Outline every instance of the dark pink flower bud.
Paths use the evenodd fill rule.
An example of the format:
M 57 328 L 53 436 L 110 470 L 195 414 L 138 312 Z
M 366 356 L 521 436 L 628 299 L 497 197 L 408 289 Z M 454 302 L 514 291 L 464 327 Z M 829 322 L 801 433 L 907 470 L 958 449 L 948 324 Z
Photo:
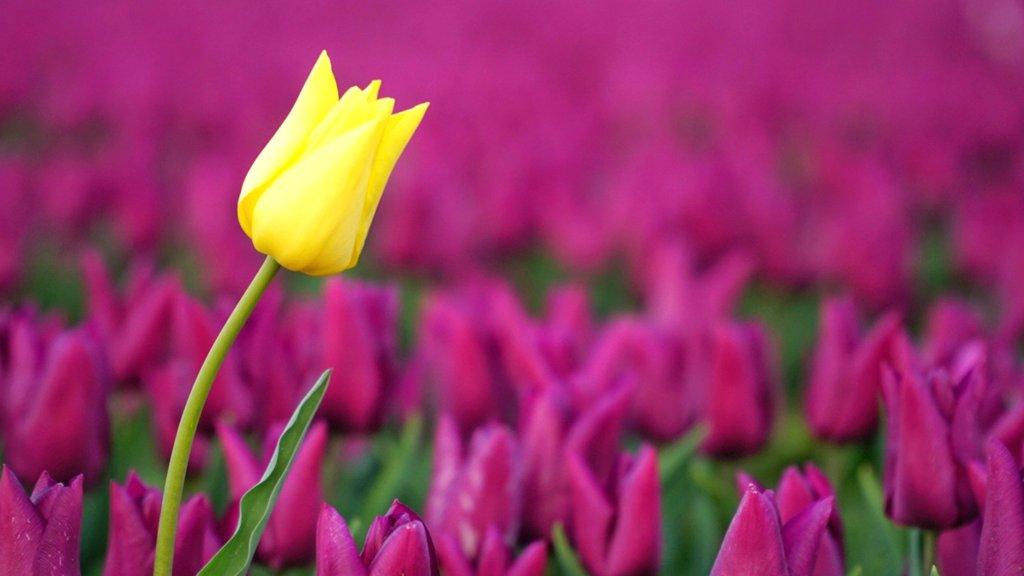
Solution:
M 102 339 L 110 365 L 118 382 L 137 381 L 145 371 L 161 361 L 167 350 L 167 331 L 174 303 L 182 292 L 180 284 L 172 277 L 153 278 L 151 270 L 143 265 L 132 269 L 128 288 L 124 297 L 115 291 L 100 256 L 94 253 L 87 253 L 83 258 L 82 265 L 87 294 L 88 319 Z
M 987 484 L 980 544 L 978 552 L 978 575 L 1000 576 L 1018 573 L 1024 564 L 1024 485 L 1019 465 L 1006 447 L 997 441 L 989 442 L 987 450 Z
M 922 358 L 931 365 L 947 365 L 953 363 L 964 345 L 982 339 L 985 335 L 984 323 L 981 315 L 966 302 L 950 298 L 941 298 L 929 309 L 924 328 L 922 351 Z
M 320 477 L 320 472 L 328 438 L 326 424 L 318 423 L 313 425 L 295 457 L 259 545 L 257 554 L 261 561 L 278 568 L 303 564 L 314 558 L 314 544 L 317 520 L 323 500 Z M 222 444 L 226 462 L 230 489 L 233 502 L 226 526 L 230 531 L 234 529 L 237 518 L 237 505 L 243 494 L 260 479 L 280 432 L 280 426 L 267 432 L 263 459 L 258 460 L 241 436 L 229 425 L 218 425 L 218 436 Z
M 644 445 L 635 457 L 624 455 L 620 458 L 609 481 L 596 474 L 581 455 L 570 451 L 567 455 L 571 489 L 571 509 L 570 532 L 574 544 L 585 567 L 595 576 L 653 575 L 657 572 L 660 560 L 660 491 L 656 453 L 651 447 Z
M 883 388 L 888 419 L 884 485 L 887 514 L 897 523 L 934 529 L 946 529 L 958 526 L 977 516 L 977 508 L 968 477 L 967 465 L 980 456 L 980 436 L 978 410 L 984 383 L 980 374 L 972 369 L 957 378 L 941 369 L 923 370 L 914 358 L 908 344 L 903 339 L 896 366 L 884 369 Z
M 882 365 L 888 361 L 891 338 L 900 331 L 900 318 L 894 312 L 883 316 L 868 333 L 862 334 L 853 300 L 847 297 L 825 300 L 822 305 L 818 341 L 811 364 L 805 400 L 805 409 L 811 430 L 818 438 L 838 442 L 854 441 L 870 436 L 877 426 Z
M 441 410 L 456 420 L 461 429 L 467 432 L 489 420 L 501 416 L 505 402 L 511 395 L 499 375 L 500 358 L 493 337 L 483 319 L 485 312 L 470 298 L 458 298 L 454 295 L 432 297 L 424 305 L 421 342 Z
M 346 431 L 367 432 L 379 425 L 384 415 L 388 394 L 397 377 L 397 322 L 399 302 L 397 288 L 393 286 L 380 287 L 333 278 L 327 282 L 324 295 L 323 340 L 323 361 L 318 364 L 318 370 L 325 366 L 334 368 L 335 385 L 329 388 L 320 411 L 333 426 Z
M 132 471 L 123 486 L 112 481 L 110 488 L 110 523 L 104 576 L 147 576 L 152 573 L 155 554 L 155 546 L 162 495 L 159 490 L 145 485 Z M 217 535 L 213 509 L 208 499 L 203 495 L 196 495 L 185 502 L 181 508 L 176 539 L 173 572 L 174 576 L 189 576 L 197 573 L 216 552 L 221 545 Z
M 13 471 L 22 477 L 38 477 L 46 470 L 58 481 L 67 481 L 82 473 L 89 483 L 99 479 L 108 458 L 109 426 L 106 405 L 109 385 L 92 341 L 80 330 L 65 331 L 52 338 L 39 333 L 39 329 L 26 320 L 11 334 L 12 360 L 20 364 L 11 366 L 4 397 L 5 459 Z
M 433 543 L 428 530 L 418 515 L 410 509 L 396 500 L 384 516 L 378 516 L 371 524 L 368 530 L 360 558 L 363 564 L 368 567 L 368 576 L 389 576 L 395 574 L 406 574 L 410 576 L 436 576 L 438 572 L 438 565 Z
M 830 496 L 817 500 L 789 519 L 783 522 L 774 494 L 751 485 L 746 491 L 727 531 L 710 576 L 729 576 L 741 574 L 757 574 L 763 576 L 825 576 L 844 573 L 829 571 L 834 568 L 828 559 L 819 565 L 823 541 L 827 537 L 834 506 L 834 498 Z
M 707 434 L 701 448 L 705 453 L 718 456 L 735 456 L 755 453 L 767 442 L 774 422 L 777 381 L 774 353 L 762 328 L 754 324 L 730 324 L 720 324 L 711 331 L 705 354 L 709 364 L 705 378 L 706 401 L 704 415 L 707 425 Z
M 80 540 L 83 493 L 81 476 L 74 477 L 68 485 L 56 483 L 44 471 L 29 497 L 12 471 L 5 466 L 0 474 L 0 570 L 2 574 L 30 574 L 36 576 L 77 576 L 80 572 Z
M 463 454 L 462 443 L 457 427 L 452 419 L 445 417 L 440 422 L 436 434 L 433 477 L 428 498 L 427 516 L 435 532 L 456 538 L 463 553 L 468 559 L 476 559 L 488 530 L 497 530 L 507 544 L 513 543 L 519 527 L 519 518 L 522 495 L 522 471 L 518 463 L 518 446 L 510 430 L 501 425 L 489 424 L 476 430 L 467 451 Z
M 396 501 L 386 515 L 375 519 L 367 534 L 362 554 L 358 552 L 355 542 L 342 516 L 333 508 L 325 504 L 320 514 L 316 531 L 316 576 L 390 576 L 400 574 L 410 576 L 438 576 L 437 562 L 430 536 L 423 522 L 413 512 Z

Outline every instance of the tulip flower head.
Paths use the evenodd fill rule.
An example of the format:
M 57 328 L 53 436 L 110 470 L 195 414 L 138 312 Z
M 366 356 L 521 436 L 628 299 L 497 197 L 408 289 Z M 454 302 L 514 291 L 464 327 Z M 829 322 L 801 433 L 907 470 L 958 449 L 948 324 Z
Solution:
M 842 572 L 817 572 L 818 555 L 822 553 L 822 542 L 827 536 L 835 499 L 831 496 L 818 500 L 795 516 L 785 521 L 780 517 L 780 510 L 773 492 L 750 484 L 744 495 L 725 535 L 718 555 L 711 571 L 711 576 L 728 576 L 744 574 L 756 574 L 764 576 L 810 576 L 820 574 L 842 574 Z
M 44 471 L 31 494 L 27 495 L 16 477 L 7 467 L 3 467 L 0 477 L 0 546 L 0 574 L 66 575 L 74 576 L 79 574 L 80 538 L 83 499 L 82 476 L 77 476 L 67 485 L 57 483 Z
M 162 495 L 159 491 L 144 484 L 135 473 L 131 471 L 124 485 L 110 483 L 110 519 L 108 543 L 104 576 L 147 576 L 152 573 L 155 551 L 156 532 Z M 201 494 L 192 497 L 183 505 L 181 513 L 181 528 L 176 536 L 174 571 L 174 576 L 185 576 L 197 573 L 215 553 L 220 544 L 215 528 L 213 508 L 206 496 Z
M 316 528 L 316 576 L 392 576 L 398 574 L 409 576 L 438 576 L 437 560 L 429 532 L 421 519 L 410 509 L 396 500 L 385 515 L 377 517 L 369 527 L 361 555 L 357 550 L 355 542 L 345 521 L 337 511 L 328 505 L 323 505 Z
M 352 86 L 340 98 L 328 55 L 323 51 L 315 64 L 290 113 L 254 162 L 244 180 L 237 208 L 239 223 L 258 251 L 272 257 L 285 268 L 312 275 L 331 275 L 350 268 L 357 263 L 378 204 L 393 167 L 422 119 L 427 107 L 426 102 L 399 113 L 393 113 L 394 99 L 377 97 L 381 82 L 375 80 L 364 89 Z

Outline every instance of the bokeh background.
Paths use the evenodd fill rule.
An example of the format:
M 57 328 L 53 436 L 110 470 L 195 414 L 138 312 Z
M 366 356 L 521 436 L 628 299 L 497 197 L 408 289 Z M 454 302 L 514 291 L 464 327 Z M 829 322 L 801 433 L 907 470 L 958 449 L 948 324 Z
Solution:
M 394 495 L 421 509 L 430 468 L 429 451 L 409 450 L 408 421 L 415 421 L 428 445 L 447 385 L 431 374 L 431 342 L 452 339 L 447 306 L 483 312 L 495 292 L 516 301 L 525 315 L 588 343 L 622 322 L 699 325 L 714 316 L 762 323 L 773 343 L 782 391 L 767 446 L 740 460 L 698 456 L 664 492 L 665 574 L 706 573 L 736 503 L 732 475 L 742 467 L 772 485 L 784 465 L 816 459 L 837 483 L 848 528 L 848 564 L 871 574 L 897 573 L 903 544 L 872 499 L 870 474 L 880 476 L 881 438 L 838 448 L 811 439 L 800 410 L 823 297 L 849 295 L 865 318 L 893 310 L 916 332 L 936 302 L 956 301 L 973 309 L 986 334 L 1014 348 L 1024 317 L 1024 7 L 1015 0 L 625 2 L 321 2 L 317 3 L 0 1 L 0 306 L 7 318 L 30 313 L 34 324 L 98 331 L 110 381 L 104 391 L 113 437 L 110 457 L 94 475 L 121 482 L 132 467 L 154 486 L 160 484 L 159 419 L 151 407 L 156 360 L 118 361 L 110 335 L 144 296 L 169 283 L 214 326 L 262 259 L 236 224 L 235 201 L 248 166 L 286 113 L 319 50 L 328 49 L 341 86 L 380 80 L 401 109 L 427 99 L 432 107 L 389 184 L 356 277 L 398 293 L 394 385 L 371 435 L 335 436 L 325 469 L 326 498 L 349 516 L 380 513 Z M 94 572 L 102 564 L 106 527 L 105 482 L 93 482 L 88 494 L 83 563 Z M 324 281 L 288 275 L 278 305 L 315 324 Z M 237 379 L 255 407 L 235 423 L 257 434 L 270 425 L 261 368 Z M 210 462 L 197 471 L 191 487 L 208 492 L 219 510 L 229 501 L 223 461 L 214 445 Z M 689 427 L 654 434 L 634 425 L 623 444 L 635 447 L 641 437 L 670 447 Z M 489 315 L 469 313 L 461 320 L 488 327 Z M 457 346 L 450 355 L 462 363 L 468 353 Z M 5 459 L 17 435 L 5 433 Z

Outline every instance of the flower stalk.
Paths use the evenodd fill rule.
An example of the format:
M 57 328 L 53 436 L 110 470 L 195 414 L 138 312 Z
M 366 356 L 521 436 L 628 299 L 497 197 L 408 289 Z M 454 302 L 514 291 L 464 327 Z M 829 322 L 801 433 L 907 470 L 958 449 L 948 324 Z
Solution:
M 171 576 L 175 541 L 181 497 L 191 449 L 202 411 L 214 381 L 227 354 L 260 298 L 280 268 L 276 260 L 268 256 L 231 313 L 214 342 L 198 373 L 183 410 L 175 438 L 165 481 L 156 545 L 154 576 Z

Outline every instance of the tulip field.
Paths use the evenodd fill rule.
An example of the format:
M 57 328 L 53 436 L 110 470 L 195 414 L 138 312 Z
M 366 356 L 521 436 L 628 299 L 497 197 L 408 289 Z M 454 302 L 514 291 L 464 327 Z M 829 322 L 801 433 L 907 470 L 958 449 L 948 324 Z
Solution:
M 1024 571 L 1024 6 L 1016 0 L 728 0 L 721 2 L 406 1 L 265 3 L 3 0 L 0 14 L 0 575 L 77 576 L 1013 576 Z

